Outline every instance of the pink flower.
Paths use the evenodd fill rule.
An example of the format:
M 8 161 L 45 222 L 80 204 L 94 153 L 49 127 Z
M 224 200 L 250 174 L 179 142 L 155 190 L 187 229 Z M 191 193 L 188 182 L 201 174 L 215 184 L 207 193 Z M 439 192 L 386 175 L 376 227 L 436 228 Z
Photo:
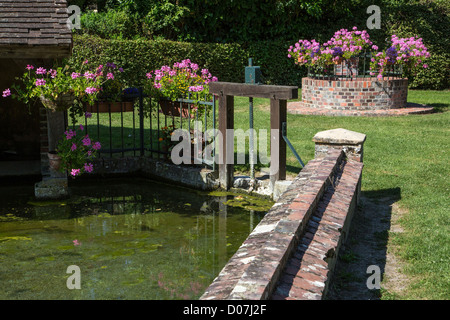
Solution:
M 429 65 L 425 64 L 424 63 L 423 68 L 428 68 L 428 66 Z
M 84 77 L 88 79 L 93 79 L 95 78 L 95 74 L 88 71 L 84 73 Z
M 88 136 L 87 134 L 84 139 L 82 141 L 83 145 L 86 146 L 90 146 L 91 144 L 91 140 Z
M 87 64 L 88 62 L 88 60 L 85 60 L 83 63 L 83 64 Z
M 71 151 L 75 151 L 77 148 L 77 146 L 74 142 L 71 147 Z
M 2 96 L 3 97 L 5 98 L 11 95 L 10 89 L 8 88 L 4 90 Z
M 80 174 L 80 169 L 72 169 L 70 174 L 74 177 Z
M 72 79 L 76 79 L 76 78 L 80 77 L 80 73 L 73 72 L 71 75 Z
M 81 123 L 80 125 L 80 130 L 83 131 L 84 129 L 84 127 Z
M 114 76 L 113 73 L 108 73 L 107 75 L 107 79 L 112 80 L 114 80 Z
M 84 166 L 85 171 L 89 173 L 91 173 L 93 170 L 93 164 L 91 163 L 85 163 Z
M 93 87 L 87 87 L 85 90 L 85 92 L 89 94 L 93 94 L 93 93 L 97 92 L 97 88 Z
M 34 69 L 34 66 L 32 65 L 27 65 L 26 69 L 30 70 Z
M 36 74 L 46 74 L 47 70 L 42 67 L 40 67 L 36 70 Z
M 81 245 L 81 243 L 76 239 L 74 240 L 73 241 L 74 245 L 77 246 Z
M 67 131 L 65 131 L 66 139 L 69 140 L 73 138 L 76 134 L 76 132 L 70 129 Z
M 51 76 L 51 78 L 55 78 L 57 74 L 57 70 L 50 69 L 48 72 Z
M 94 150 L 98 150 L 102 147 L 101 146 L 100 142 L 95 142 L 92 146 L 92 147 Z
M 43 79 L 37 79 L 35 83 L 36 86 L 42 86 L 46 84 L 46 81 Z

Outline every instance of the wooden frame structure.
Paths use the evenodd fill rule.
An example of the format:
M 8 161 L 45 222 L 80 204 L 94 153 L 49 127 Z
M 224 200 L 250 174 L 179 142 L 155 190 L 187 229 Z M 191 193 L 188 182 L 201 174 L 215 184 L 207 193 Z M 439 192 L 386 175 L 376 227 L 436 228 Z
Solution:
M 227 161 L 234 153 L 234 135 L 229 134 L 234 128 L 234 96 L 261 98 L 266 98 L 270 99 L 271 128 L 270 141 L 271 164 L 270 165 L 270 177 L 272 189 L 277 180 L 286 180 L 286 143 L 282 136 L 282 123 L 286 122 L 287 106 L 287 100 L 298 99 L 298 87 L 294 86 L 259 85 L 223 82 L 210 82 L 209 87 L 210 93 L 218 95 L 219 99 L 219 130 L 222 134 L 222 140 L 219 146 L 219 151 L 223 161 L 219 165 L 219 181 L 221 188 L 228 189 L 233 185 L 234 173 L 234 162 Z

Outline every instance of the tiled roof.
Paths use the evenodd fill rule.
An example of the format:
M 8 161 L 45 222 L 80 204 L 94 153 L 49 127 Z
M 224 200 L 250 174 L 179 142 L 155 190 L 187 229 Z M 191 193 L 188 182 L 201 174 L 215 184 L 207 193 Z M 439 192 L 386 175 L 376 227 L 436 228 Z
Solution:
M 67 21 L 68 17 L 66 0 L 0 0 L 0 57 L 18 55 L 17 58 L 24 53 L 29 56 L 36 55 L 35 53 L 43 54 L 47 57 L 56 57 L 69 55 L 72 47 L 72 35 L 71 31 L 67 26 Z

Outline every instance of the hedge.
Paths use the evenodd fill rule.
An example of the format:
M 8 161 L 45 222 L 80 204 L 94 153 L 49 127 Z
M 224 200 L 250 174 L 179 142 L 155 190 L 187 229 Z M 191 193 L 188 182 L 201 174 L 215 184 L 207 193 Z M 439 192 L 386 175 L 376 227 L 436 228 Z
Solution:
M 218 77 L 219 81 L 236 82 L 244 82 L 245 70 L 249 57 L 253 58 L 254 65 L 260 65 L 265 84 L 289 85 L 301 86 L 301 78 L 305 76 L 306 70 L 294 64 L 292 59 L 287 58 L 287 48 L 297 40 L 287 41 L 283 40 L 252 42 L 241 44 L 179 42 L 167 40 L 109 40 L 87 35 L 74 35 L 74 45 L 73 54 L 68 63 L 75 67 L 79 66 L 87 59 L 95 64 L 104 64 L 112 61 L 126 70 L 130 86 L 138 86 L 145 77 L 145 73 L 165 65 L 171 65 L 175 62 L 188 58 L 202 67 L 209 69 L 213 75 Z M 417 75 L 410 75 L 410 88 L 445 89 L 449 88 L 449 53 L 438 53 L 428 63 L 430 67 L 417 73 Z
M 70 65 L 77 68 L 87 59 L 94 64 L 104 64 L 108 62 L 113 62 L 122 67 L 126 72 L 131 85 L 139 85 L 140 81 L 145 78 L 145 74 L 150 71 L 159 68 L 163 65 L 171 65 L 175 62 L 188 58 L 202 67 L 208 68 L 213 75 L 218 77 L 220 81 L 235 82 L 244 82 L 245 74 L 245 67 L 248 63 L 248 58 L 252 57 L 255 65 L 260 65 L 265 84 L 301 85 L 302 70 L 287 58 L 287 49 L 291 42 L 276 41 L 266 42 L 256 42 L 246 46 L 236 43 L 231 44 L 213 43 L 196 43 L 178 42 L 166 40 L 108 40 L 97 37 L 84 35 L 75 35 L 73 54 L 69 61 Z

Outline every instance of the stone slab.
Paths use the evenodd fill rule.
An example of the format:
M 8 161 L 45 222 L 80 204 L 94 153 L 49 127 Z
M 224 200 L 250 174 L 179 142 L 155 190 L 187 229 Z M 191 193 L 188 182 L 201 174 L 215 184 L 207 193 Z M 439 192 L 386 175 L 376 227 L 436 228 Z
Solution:
M 363 143 L 366 139 L 366 135 L 361 133 L 356 132 L 341 128 L 336 128 L 338 129 L 333 129 L 319 132 L 314 136 L 312 140 L 316 143 L 331 144 L 341 144 L 358 145 Z

